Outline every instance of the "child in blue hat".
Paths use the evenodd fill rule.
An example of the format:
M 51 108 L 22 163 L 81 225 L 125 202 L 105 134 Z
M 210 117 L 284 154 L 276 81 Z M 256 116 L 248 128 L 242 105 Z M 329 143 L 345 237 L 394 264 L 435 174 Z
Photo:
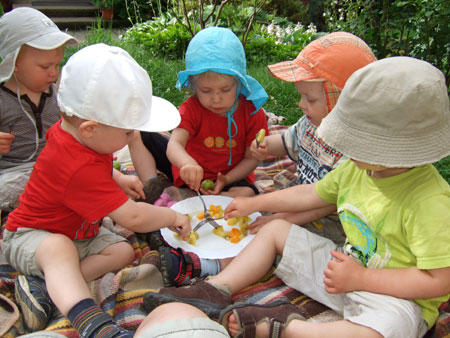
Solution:
M 241 42 L 231 30 L 218 27 L 211 27 L 201 31 L 190 41 L 185 59 L 187 69 L 178 73 L 177 88 L 189 87 L 193 93 L 179 108 L 181 119 L 179 126 L 172 132 L 167 149 L 167 156 L 171 162 L 174 182 L 175 186 L 187 186 L 204 194 L 231 196 L 253 196 L 259 192 L 254 184 L 254 171 L 260 161 L 251 157 L 250 146 L 258 131 L 262 129 L 268 134 L 267 122 L 262 105 L 269 98 L 262 86 L 253 78 L 246 74 L 246 64 L 245 53 Z M 233 258 L 217 259 L 208 259 L 200 258 L 194 253 L 165 246 L 160 239 L 160 233 L 150 234 L 150 244 L 154 250 L 157 246 L 161 257 L 161 267 L 165 285 L 185 285 L 191 278 L 217 274 Z M 201 184 L 203 179 L 215 180 L 215 187 L 210 190 L 202 189 Z
M 249 148 L 257 132 L 262 128 L 268 133 L 266 118 L 262 106 L 268 97 L 262 86 L 253 78 L 246 74 L 246 64 L 245 53 L 241 42 L 231 30 L 218 27 L 211 27 L 201 31 L 191 40 L 186 53 L 186 70 L 178 73 L 177 88 L 187 87 L 193 91 L 193 95 L 183 102 L 179 109 L 182 120 L 179 126 L 172 132 L 167 149 L 167 155 L 172 164 L 172 170 L 175 186 L 186 185 L 205 194 L 233 196 L 254 196 L 258 191 L 254 184 L 254 170 L 259 162 L 251 157 Z M 215 189 L 205 191 L 200 186 L 203 179 L 215 180 Z

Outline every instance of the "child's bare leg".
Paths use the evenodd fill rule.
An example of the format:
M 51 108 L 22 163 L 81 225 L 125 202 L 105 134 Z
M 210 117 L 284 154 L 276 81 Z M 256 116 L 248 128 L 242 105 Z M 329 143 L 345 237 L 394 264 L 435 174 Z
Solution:
M 251 197 L 255 195 L 255 193 L 252 188 L 241 186 L 243 187 L 233 187 L 231 188 L 227 191 L 223 191 L 219 194 L 223 196 L 234 197 L 232 198 L 239 197 Z
M 124 241 L 125 242 L 120 242 L 110 245 L 98 254 L 89 256 L 83 259 L 80 264 L 82 273 L 86 281 L 94 280 L 109 272 L 120 269 L 132 262 L 135 256 L 133 248 L 129 243 Z
M 236 293 L 245 287 L 260 279 L 271 267 L 277 254 L 282 254 L 291 224 L 283 220 L 275 220 L 270 222 L 258 232 L 254 239 L 230 262 L 226 268 L 217 275 L 210 277 L 209 281 L 216 284 L 229 286 L 232 294 Z
M 159 323 L 164 322 L 169 320 L 173 320 L 187 318 L 207 318 L 206 314 L 199 309 L 189 304 L 179 303 L 174 302 L 161 305 L 148 314 L 139 326 L 135 333 L 136 337 L 140 335 L 146 329 Z
M 324 323 L 308 322 L 297 320 L 292 320 L 286 328 L 281 337 L 284 338 L 319 338 L 332 336 L 338 338 L 354 337 L 375 338 L 382 338 L 381 334 L 371 328 L 344 320 Z M 256 337 L 261 338 L 269 337 L 269 325 L 265 321 L 256 326 Z M 231 335 L 233 336 L 239 332 L 239 328 L 233 313 L 229 318 L 229 324 L 228 329 Z
M 35 256 L 35 260 L 38 266 L 44 274 L 48 292 L 52 300 L 62 314 L 66 316 L 71 308 L 82 299 L 91 298 L 91 294 L 86 282 L 81 272 L 78 252 L 71 239 L 63 235 L 56 234 L 47 237 L 42 241 L 37 250 Z
M 224 258 L 219 260 L 220 262 L 220 266 L 222 271 L 226 266 L 230 265 L 229 264 L 233 259 L 233 257 L 229 257 L 231 258 Z

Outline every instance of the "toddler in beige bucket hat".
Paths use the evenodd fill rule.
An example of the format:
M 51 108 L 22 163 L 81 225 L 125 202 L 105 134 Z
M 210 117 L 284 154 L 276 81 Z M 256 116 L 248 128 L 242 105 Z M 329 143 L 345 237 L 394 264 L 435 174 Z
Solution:
M 285 284 L 341 314 L 342 318 L 332 322 L 320 323 L 298 316 L 279 316 L 280 311 L 244 303 L 232 304 L 221 311 L 219 322 L 226 326 L 232 336 L 258 331 L 267 336 L 276 333 L 283 337 L 290 332 L 302 332 L 304 337 L 324 336 L 406 338 L 424 336 L 435 323 L 439 314 L 439 306 L 449 300 L 450 253 L 448 246 L 449 241 L 450 187 L 431 163 L 450 154 L 450 111 L 448 94 L 443 74 L 429 63 L 408 57 L 393 57 L 371 63 L 350 76 L 334 109 L 321 123 L 317 131 L 325 142 L 351 158 L 328 173 L 319 182 L 298 185 L 263 195 L 236 198 L 225 209 L 226 218 L 243 216 L 257 211 L 284 213 L 306 213 L 333 206 L 337 211 L 346 236 L 345 244 L 340 246 L 327 239 L 316 235 L 295 224 L 276 220 L 266 224 L 249 244 L 219 275 L 207 278 L 208 292 L 218 294 L 227 287 L 232 291 L 232 296 L 244 290 L 271 269 L 273 260 L 281 254 L 275 273 Z M 189 302 L 192 295 L 204 293 L 205 284 L 195 283 L 190 286 L 189 293 L 173 290 L 155 293 L 154 299 L 167 299 Z M 206 308 L 210 302 L 204 297 L 195 304 Z
M 326 142 L 354 160 L 390 168 L 410 168 L 435 162 L 450 154 L 450 123 L 449 100 L 444 76 L 441 71 L 426 62 L 407 57 L 392 57 L 378 61 L 355 72 L 348 81 L 335 108 L 322 122 L 318 130 L 319 135 Z

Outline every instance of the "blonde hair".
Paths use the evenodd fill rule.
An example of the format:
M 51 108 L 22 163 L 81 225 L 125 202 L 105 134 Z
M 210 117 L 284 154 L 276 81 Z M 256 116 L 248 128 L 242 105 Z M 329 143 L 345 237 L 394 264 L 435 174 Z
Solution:
M 230 77 L 228 78 L 233 78 L 236 83 L 239 83 L 239 80 L 237 76 L 229 74 L 221 73 L 210 70 L 209 70 L 202 73 L 191 75 L 189 76 L 188 81 L 188 88 L 194 95 L 195 93 L 195 86 L 197 79 L 202 78 L 211 78 L 219 76 Z
M 60 110 L 60 114 L 64 120 L 74 127 L 78 128 L 83 122 L 88 121 L 86 120 L 74 115 L 70 116 L 69 116 L 65 113 L 61 111 Z

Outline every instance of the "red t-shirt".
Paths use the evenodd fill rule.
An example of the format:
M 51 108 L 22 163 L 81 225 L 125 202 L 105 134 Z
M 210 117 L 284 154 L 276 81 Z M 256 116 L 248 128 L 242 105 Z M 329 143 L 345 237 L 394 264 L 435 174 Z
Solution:
M 10 214 L 6 226 L 7 231 L 15 231 L 21 227 L 41 229 L 54 233 L 64 234 L 72 239 L 86 239 L 94 237 L 98 232 L 102 218 L 122 205 L 128 200 L 128 196 L 122 191 L 112 177 L 112 154 L 101 155 L 80 144 L 73 136 L 61 129 L 61 120 L 49 129 L 46 135 L 47 143 L 40 154 L 35 164 L 24 192 L 19 199 L 19 207 Z
M 237 127 L 237 134 L 231 139 L 232 153 L 232 164 L 228 165 L 230 157 L 230 150 L 229 146 L 230 142 L 227 132 L 228 126 L 228 120 L 226 116 L 220 116 L 210 111 L 203 107 L 195 96 L 192 96 L 184 102 L 183 102 L 179 109 L 181 117 L 181 122 L 178 128 L 183 128 L 189 132 L 189 137 L 186 146 L 187 153 L 193 157 L 204 170 L 204 179 L 216 180 L 218 172 L 225 174 L 235 167 L 238 163 L 244 159 L 246 150 L 254 139 L 256 134 L 260 129 L 264 128 L 268 136 L 267 122 L 263 109 L 258 110 L 255 114 L 251 115 L 255 110 L 254 104 L 243 96 L 240 97 L 239 105 L 233 116 L 235 122 Z M 180 176 L 179 168 L 172 166 L 172 169 L 175 185 L 180 186 L 184 184 Z M 250 183 L 254 184 L 254 174 L 253 172 L 245 179 Z M 231 135 L 236 134 L 236 127 L 231 123 Z

